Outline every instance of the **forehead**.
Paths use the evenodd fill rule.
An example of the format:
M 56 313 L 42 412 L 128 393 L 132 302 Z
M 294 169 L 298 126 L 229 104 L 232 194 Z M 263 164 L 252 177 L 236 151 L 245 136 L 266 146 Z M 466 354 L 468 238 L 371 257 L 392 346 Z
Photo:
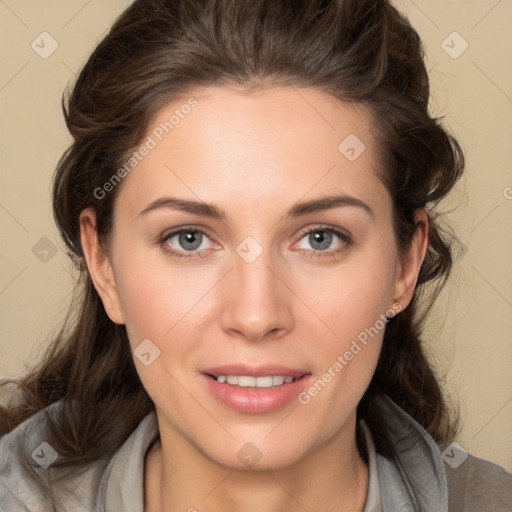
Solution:
M 152 120 L 143 143 L 150 148 L 124 181 L 121 193 L 135 208 L 165 193 L 248 208 L 251 200 L 260 207 L 294 201 L 306 194 L 309 198 L 329 192 L 351 194 L 367 201 L 385 191 L 377 175 L 380 163 L 377 159 L 370 115 L 362 105 L 344 102 L 316 88 L 279 87 L 250 92 L 224 87 L 210 87 L 191 91 L 161 108 Z

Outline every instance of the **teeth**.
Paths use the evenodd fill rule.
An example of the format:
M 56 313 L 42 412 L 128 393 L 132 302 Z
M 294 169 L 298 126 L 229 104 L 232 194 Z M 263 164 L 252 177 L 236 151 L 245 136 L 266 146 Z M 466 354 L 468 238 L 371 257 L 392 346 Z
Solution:
M 219 375 L 214 378 L 219 382 L 241 387 L 249 387 L 268 388 L 281 385 L 285 383 L 290 383 L 295 380 L 293 376 L 281 376 L 277 375 L 271 376 L 258 376 L 260 377 L 250 376 Z

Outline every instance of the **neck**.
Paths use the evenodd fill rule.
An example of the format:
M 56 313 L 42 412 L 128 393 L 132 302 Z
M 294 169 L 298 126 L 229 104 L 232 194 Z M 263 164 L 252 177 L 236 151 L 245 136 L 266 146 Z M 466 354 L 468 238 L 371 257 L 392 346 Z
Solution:
M 227 510 L 243 510 L 247 512 L 280 512 L 284 510 L 292 512 L 349 512 L 362 512 L 366 499 L 368 484 L 368 468 L 359 455 L 355 442 L 355 421 L 349 442 L 342 435 L 337 435 L 290 466 L 273 470 L 242 470 L 227 468 L 219 465 L 195 449 L 192 445 L 177 438 L 155 443 L 146 459 L 145 492 L 145 512 L 219 512 Z

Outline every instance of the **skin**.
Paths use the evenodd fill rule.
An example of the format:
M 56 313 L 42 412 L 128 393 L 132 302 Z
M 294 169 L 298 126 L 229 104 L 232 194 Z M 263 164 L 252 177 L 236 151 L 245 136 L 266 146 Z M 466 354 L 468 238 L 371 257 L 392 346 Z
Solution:
M 376 368 L 384 330 L 380 331 L 306 406 L 294 400 L 278 410 L 257 414 L 235 412 L 209 394 L 199 370 L 226 363 L 279 364 L 309 370 L 312 383 L 319 379 L 365 328 L 370 328 L 391 307 L 408 307 L 427 246 L 428 221 L 425 210 L 418 210 L 416 235 L 403 258 L 398 255 L 392 224 L 392 200 L 376 172 L 379 166 L 369 113 L 362 106 L 346 104 L 315 88 L 270 88 L 249 94 L 227 87 L 212 87 L 193 93 L 199 104 L 124 179 L 115 203 L 112 244 L 106 251 L 97 242 L 94 210 L 84 210 L 80 217 L 82 242 L 89 271 L 112 321 L 125 324 L 133 350 L 146 338 L 159 347 L 160 355 L 149 367 L 134 359 L 140 378 L 156 407 L 160 438 L 146 457 L 145 510 L 252 511 L 362 511 L 365 505 L 369 472 L 355 445 L 355 410 Z M 149 204 L 166 195 L 212 203 L 226 212 L 224 221 L 165 207 L 140 215 Z M 287 219 L 284 214 L 296 203 L 336 194 L 353 196 L 370 206 L 373 215 L 362 208 L 348 204 Z M 160 244 L 162 236 L 180 227 L 202 226 L 208 233 L 192 258 L 176 258 L 164 250 L 165 246 L 190 255 L 176 236 Z M 321 224 L 350 234 L 351 244 L 335 236 L 325 250 L 307 232 Z M 355 134 L 367 147 L 352 163 L 337 148 L 349 134 Z M 235 250 L 248 235 L 256 239 L 263 251 L 256 260 L 248 264 Z M 263 454 L 253 469 L 246 467 L 236 454 L 249 441 Z M 148 134 L 185 102 L 186 98 L 165 106 L 152 121 Z

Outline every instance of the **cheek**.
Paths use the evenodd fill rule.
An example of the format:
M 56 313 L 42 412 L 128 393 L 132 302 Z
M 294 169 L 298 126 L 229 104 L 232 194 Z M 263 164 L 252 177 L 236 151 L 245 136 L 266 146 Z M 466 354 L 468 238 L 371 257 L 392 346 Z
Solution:
M 169 266 L 157 261 L 150 262 L 132 256 L 116 265 L 116 277 L 121 305 L 125 320 L 127 333 L 140 379 L 152 399 L 158 401 L 158 397 L 162 397 L 162 389 L 178 403 L 181 389 L 174 379 L 181 381 L 181 370 L 191 366 L 197 343 L 194 336 L 197 332 L 195 325 L 199 318 L 205 314 L 206 301 L 200 299 L 208 292 L 209 282 L 206 276 L 191 272 L 170 271 Z M 150 365 L 146 366 L 137 360 L 139 353 L 151 353 Z M 144 340 L 151 340 L 149 346 Z M 139 347 L 148 347 L 142 351 Z
M 116 274 L 117 283 L 121 306 L 123 310 L 127 330 L 132 344 L 145 338 L 154 339 L 160 338 L 172 325 L 173 318 L 169 316 L 167 304 L 178 302 L 163 280 L 157 280 L 142 269 L 138 271 L 136 265 L 131 265 L 129 269 L 121 267 Z
M 323 286 L 315 288 L 315 293 L 309 297 L 318 316 L 327 328 L 321 342 L 316 344 L 317 369 L 320 379 L 302 398 L 302 403 L 316 403 L 321 410 L 336 412 L 333 416 L 326 413 L 326 422 L 333 422 L 331 426 L 335 428 L 335 418 L 341 418 L 348 409 L 355 408 L 371 379 L 378 361 L 386 325 L 385 315 L 391 306 L 395 263 L 394 254 L 383 249 L 386 245 L 368 247 L 346 260 L 346 264 L 342 265 L 331 272 L 328 279 L 317 274 L 315 281 Z M 315 397 L 321 394 L 323 398 L 317 402 Z
M 367 328 L 371 328 L 390 307 L 392 300 L 394 269 L 394 262 L 392 255 L 386 256 L 382 250 L 375 249 L 354 256 L 347 264 L 339 267 L 329 274 L 329 279 L 318 275 L 316 281 L 319 286 L 314 288 L 309 285 L 308 297 L 319 316 L 334 333 L 333 338 L 346 342 L 356 337 Z
M 171 265 L 164 252 L 157 248 L 149 249 L 142 244 L 138 247 L 131 244 L 130 251 L 124 250 L 129 244 L 120 236 L 115 242 L 114 253 L 117 257 L 114 263 L 115 275 L 120 302 L 131 343 L 134 344 L 146 338 L 153 339 L 157 343 L 167 337 L 177 324 L 186 323 L 203 309 L 204 305 L 201 300 L 211 286 L 212 276 L 207 274 L 204 268 L 192 271 L 190 266 Z
M 323 293 L 317 292 L 314 298 L 318 314 L 331 332 L 320 342 L 315 345 L 317 379 L 298 397 L 299 403 L 304 405 L 310 414 L 321 418 L 324 428 L 329 432 L 334 433 L 348 416 L 355 409 L 371 380 L 378 361 L 386 325 L 385 315 L 389 307 L 392 280 L 389 278 L 392 261 L 384 262 L 369 261 L 361 257 L 357 264 L 349 265 L 342 271 L 334 272 L 330 280 L 324 282 Z

